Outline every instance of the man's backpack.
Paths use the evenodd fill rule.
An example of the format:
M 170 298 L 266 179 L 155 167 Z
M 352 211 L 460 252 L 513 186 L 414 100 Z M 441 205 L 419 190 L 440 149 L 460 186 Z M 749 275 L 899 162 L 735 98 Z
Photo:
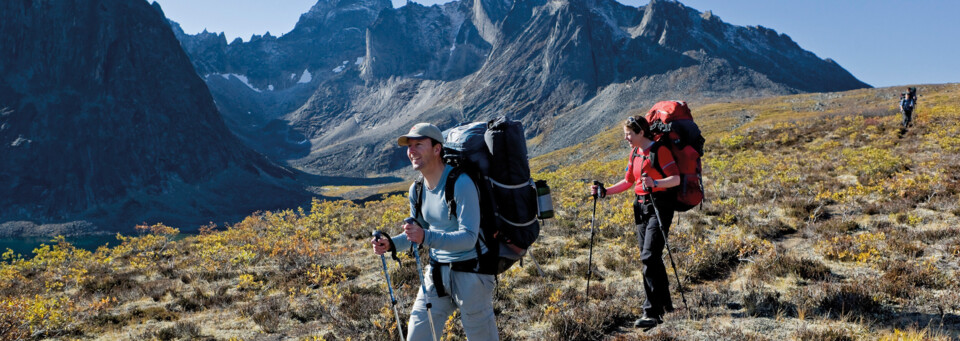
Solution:
M 461 174 L 468 174 L 477 186 L 481 215 L 480 223 L 481 233 L 476 247 L 479 261 L 478 273 L 498 274 L 510 268 L 539 237 L 539 219 L 552 218 L 552 205 L 548 201 L 538 200 L 538 188 L 542 192 L 547 183 L 531 180 L 525 140 L 521 123 L 501 117 L 488 122 L 475 122 L 459 126 L 444 132 L 444 162 L 454 167 L 445 181 L 445 199 L 450 210 L 450 218 L 456 218 L 456 204 L 454 200 L 454 184 Z M 417 183 L 416 195 L 422 194 L 422 183 Z M 488 251 L 482 254 L 480 244 L 481 240 Z
M 702 165 L 701 161 L 705 141 L 698 126 L 694 121 L 690 110 L 684 101 L 662 101 L 655 104 L 649 111 L 645 117 L 650 124 L 651 130 L 654 134 L 654 141 L 667 147 L 671 152 L 678 166 L 681 179 L 680 185 L 677 186 L 676 211 L 686 211 L 702 203 L 704 196 L 704 192 L 702 184 Z M 658 162 L 651 162 L 661 173 L 663 173 Z

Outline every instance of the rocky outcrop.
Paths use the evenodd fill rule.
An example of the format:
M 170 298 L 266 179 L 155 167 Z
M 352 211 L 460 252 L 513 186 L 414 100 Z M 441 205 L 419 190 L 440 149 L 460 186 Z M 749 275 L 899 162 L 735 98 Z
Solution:
M 108 229 L 131 229 L 135 223 L 163 221 L 169 223 L 196 224 L 233 219 L 256 210 L 294 206 L 308 198 L 293 182 L 293 173 L 268 161 L 265 157 L 243 146 L 224 124 L 208 91 L 159 11 L 142 1 L 102 0 L 65 0 L 61 1 L 11 1 L 0 3 L 0 47 L 0 108 L 6 108 L 0 118 L 0 221 L 29 221 L 40 225 L 86 220 Z
M 366 35 L 366 54 L 360 76 L 368 81 L 388 78 L 396 76 L 427 79 L 454 80 L 473 73 L 481 67 L 491 47 L 474 22 L 468 19 L 471 9 L 466 1 L 448 3 L 438 6 L 424 7 L 416 3 L 412 3 L 399 9 L 386 9 L 380 13 L 379 18 L 368 29 Z M 490 21 L 480 21 L 487 27 L 486 36 L 495 37 L 496 33 L 490 31 Z
M 390 0 L 319 0 L 308 12 L 303 14 L 292 31 L 277 37 L 269 33 L 253 36 L 246 42 L 236 39 L 228 44 L 224 35 L 204 32 L 194 35 L 184 34 L 176 22 L 170 22 L 183 48 L 190 57 L 197 71 L 206 82 L 230 130 L 239 136 L 246 144 L 276 160 L 283 160 L 302 157 L 310 152 L 311 145 L 302 133 L 289 129 L 289 123 L 282 117 L 303 105 L 322 82 L 343 77 L 344 73 L 354 72 L 360 68 L 366 53 L 365 32 L 384 9 L 393 10 Z

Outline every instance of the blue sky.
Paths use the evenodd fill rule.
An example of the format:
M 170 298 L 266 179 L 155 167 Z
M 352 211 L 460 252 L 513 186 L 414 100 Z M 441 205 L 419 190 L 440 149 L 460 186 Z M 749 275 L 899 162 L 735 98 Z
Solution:
M 813 52 L 822 58 L 831 58 L 864 82 L 878 87 L 899 85 L 960 82 L 960 1 L 948 0 L 913 0 L 907 1 L 875 0 L 682 0 L 684 4 L 702 11 L 711 10 L 724 21 L 735 25 L 764 26 L 788 35 L 802 47 Z M 278 36 L 291 30 L 301 15 L 319 0 L 157 0 L 169 18 L 180 23 L 187 33 L 197 33 L 205 29 L 214 32 L 225 32 L 229 42 L 238 37 L 248 40 L 252 34 L 270 33 Z M 632 6 L 644 6 L 648 0 L 617 0 Z M 447 1 L 424 0 L 417 3 L 428 5 Z M 394 6 L 401 6 L 406 2 L 394 0 Z

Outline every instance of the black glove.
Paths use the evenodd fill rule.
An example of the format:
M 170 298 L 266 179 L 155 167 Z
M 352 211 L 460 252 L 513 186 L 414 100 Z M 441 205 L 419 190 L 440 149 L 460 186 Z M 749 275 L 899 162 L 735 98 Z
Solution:
M 596 195 L 600 198 L 605 198 L 606 194 L 606 190 L 603 184 L 604 183 L 602 183 L 598 181 L 594 181 L 594 185 L 598 186 L 597 187 L 597 191 Z

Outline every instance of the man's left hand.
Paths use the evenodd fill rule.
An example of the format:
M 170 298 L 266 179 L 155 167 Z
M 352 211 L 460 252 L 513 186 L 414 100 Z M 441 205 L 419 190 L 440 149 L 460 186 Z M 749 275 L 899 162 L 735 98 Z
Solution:
M 406 236 L 409 241 L 419 244 L 422 244 L 424 237 L 424 230 L 419 225 L 415 223 L 413 224 L 405 223 L 402 227 Z

